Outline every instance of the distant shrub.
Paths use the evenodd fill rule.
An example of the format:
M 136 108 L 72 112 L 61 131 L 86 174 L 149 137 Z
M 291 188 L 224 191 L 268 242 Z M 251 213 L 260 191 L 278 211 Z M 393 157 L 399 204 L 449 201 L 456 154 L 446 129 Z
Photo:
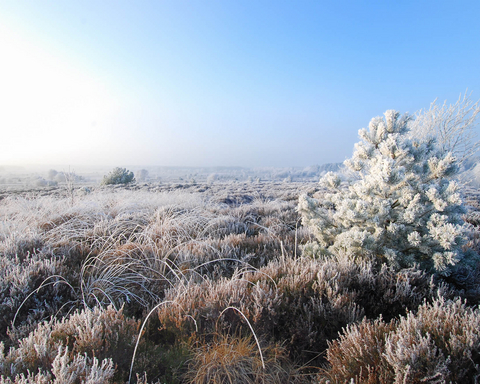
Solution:
M 47 180 L 44 179 L 40 177 L 39 177 L 34 180 L 34 185 L 37 187 L 46 187 L 48 184 Z
M 54 181 L 56 181 L 58 183 L 65 183 L 65 176 L 63 172 L 57 172 L 54 177 Z
M 135 179 L 140 182 L 143 182 L 148 180 L 149 174 L 148 170 L 144 169 L 141 169 L 135 173 Z
M 48 172 L 48 179 L 50 180 L 54 180 L 58 173 L 59 172 L 53 169 L 50 169 Z
M 446 383 L 477 382 L 480 377 L 480 336 L 478 332 L 480 325 L 480 310 L 466 307 L 460 300 L 446 301 L 440 299 L 430 304 L 423 304 L 416 313 L 410 312 L 399 320 L 393 320 L 387 324 L 380 318 L 373 322 L 364 319 L 360 324 L 349 325 L 340 339 L 331 343 L 327 352 L 327 357 L 330 367 L 319 375 L 319 383 L 419 383 L 423 382 L 436 383 Z
M 208 175 L 207 180 L 207 184 L 212 184 L 218 179 L 218 175 L 216 173 L 212 173 Z
M 108 175 L 104 176 L 104 178 L 102 182 L 102 184 L 106 185 L 113 184 L 127 184 L 133 181 L 134 181 L 134 176 L 133 172 L 129 171 L 125 168 L 116 167 Z
M 385 117 L 372 118 L 368 129 L 360 129 L 359 134 L 362 141 L 356 144 L 353 158 L 345 161 L 345 165 L 356 174 L 357 180 L 347 187 L 342 189 L 340 177 L 330 172 L 321 181 L 334 192 L 326 194 L 321 202 L 305 195 L 300 198 L 299 207 L 305 225 L 312 228 L 318 241 L 318 245 L 309 249 L 312 254 L 337 257 L 339 253 L 347 254 L 353 259 L 374 255 L 380 260 L 397 269 L 419 265 L 424 269 L 446 275 L 451 274 L 451 267 L 461 261 L 472 266 L 479 262 L 478 254 L 462 250 L 466 237 L 466 231 L 462 217 L 465 212 L 458 186 L 452 179 L 458 169 L 456 160 L 451 154 L 437 148 L 434 139 L 423 140 L 407 138 L 409 115 L 401 117 L 398 112 L 390 110 L 385 113 Z

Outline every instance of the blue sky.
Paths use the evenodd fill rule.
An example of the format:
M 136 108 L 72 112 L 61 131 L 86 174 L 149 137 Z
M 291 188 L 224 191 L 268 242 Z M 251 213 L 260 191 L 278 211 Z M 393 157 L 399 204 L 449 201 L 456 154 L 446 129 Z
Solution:
M 342 161 L 351 156 L 358 129 L 367 126 L 370 119 L 390 109 L 413 113 L 429 106 L 434 99 L 453 103 L 468 89 L 474 100 L 480 99 L 480 1 L 260 1 L 181 1 L 0 1 L 0 49 L 3 53 L 0 68 L 0 125 L 3 137 L 0 143 L 0 164 L 124 165 L 230 166 L 301 166 Z

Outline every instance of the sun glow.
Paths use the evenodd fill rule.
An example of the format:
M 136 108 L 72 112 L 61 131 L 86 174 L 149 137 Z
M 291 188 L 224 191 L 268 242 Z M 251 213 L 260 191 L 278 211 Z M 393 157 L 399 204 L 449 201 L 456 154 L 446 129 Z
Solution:
M 3 125 L 0 146 L 0 164 L 29 163 L 40 160 L 45 163 L 60 159 L 68 163 L 86 155 L 86 148 L 94 150 L 99 138 L 107 133 L 109 124 L 107 116 L 112 114 L 115 104 L 113 99 L 102 82 L 80 70 L 61 57 L 44 50 L 4 27 L 0 26 L 0 50 L 2 57 L 0 64 L 0 101 Z

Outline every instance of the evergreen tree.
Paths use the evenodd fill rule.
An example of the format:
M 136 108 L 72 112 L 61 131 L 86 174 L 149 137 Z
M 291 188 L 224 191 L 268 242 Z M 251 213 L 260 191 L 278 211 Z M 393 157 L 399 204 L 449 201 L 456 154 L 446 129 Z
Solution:
M 135 181 L 133 172 L 130 171 L 125 168 L 115 167 L 109 174 L 105 176 L 102 182 L 102 184 L 106 185 L 113 184 L 127 184 L 131 182 Z
M 408 137 L 409 115 L 400 116 L 398 112 L 389 109 L 384 116 L 372 119 L 368 129 L 360 129 L 359 134 L 361 141 L 355 145 L 353 157 L 345 161 L 345 165 L 358 176 L 356 181 L 342 187 L 339 176 L 330 172 L 320 181 L 331 190 L 319 201 L 305 195 L 300 197 L 298 208 L 302 216 L 303 224 L 312 228 L 319 243 L 306 246 L 305 253 L 312 252 L 316 255 L 345 255 L 354 258 L 373 255 L 396 268 L 409 267 L 416 264 L 425 269 L 448 275 L 451 267 L 463 259 L 468 261 L 461 247 L 465 240 L 466 231 L 462 217 L 465 211 L 457 184 L 452 178 L 458 171 L 457 162 L 451 154 L 439 151 L 433 138 L 422 140 Z

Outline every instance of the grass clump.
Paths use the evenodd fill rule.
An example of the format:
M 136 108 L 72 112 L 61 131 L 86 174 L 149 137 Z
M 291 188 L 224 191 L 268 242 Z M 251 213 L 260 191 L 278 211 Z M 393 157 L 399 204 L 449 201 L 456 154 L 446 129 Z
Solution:
M 287 383 L 300 383 L 304 382 L 298 371 L 293 368 L 282 348 L 277 346 L 267 346 L 259 353 L 256 343 L 249 337 L 222 335 L 216 335 L 213 340 L 198 347 L 194 351 L 193 356 L 188 365 L 188 370 L 185 376 L 186 382 L 193 384 L 222 383 L 262 384 Z M 263 352 L 265 359 L 259 354 Z

